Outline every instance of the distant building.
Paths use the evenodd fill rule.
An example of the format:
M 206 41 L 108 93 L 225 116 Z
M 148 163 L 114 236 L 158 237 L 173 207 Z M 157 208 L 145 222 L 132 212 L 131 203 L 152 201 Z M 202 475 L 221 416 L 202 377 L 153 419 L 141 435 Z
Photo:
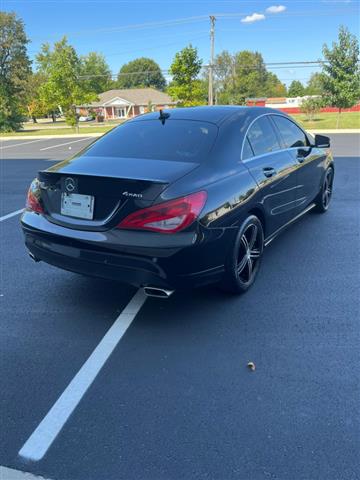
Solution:
M 299 113 L 300 111 L 301 104 L 304 99 L 309 98 L 309 95 L 304 97 L 291 97 L 293 98 L 285 97 L 276 97 L 250 98 L 246 99 L 246 105 L 251 106 L 263 106 L 278 109 L 284 111 L 288 113 Z
M 280 110 L 290 114 L 297 113 L 301 113 L 301 104 L 305 99 L 319 96 L 304 96 L 302 97 L 275 97 L 247 98 L 246 101 L 246 106 L 257 106 L 268 107 Z M 335 107 L 325 107 L 320 109 L 323 112 L 336 112 L 339 110 Z M 349 109 L 343 109 L 343 111 L 360 111 L 360 101 L 358 104 Z
M 165 93 L 152 88 L 135 88 L 133 89 L 116 89 L 107 91 L 103 93 L 99 94 L 99 100 L 86 105 L 78 106 L 76 111 L 81 115 L 88 115 L 91 111 L 95 111 L 97 115 L 103 116 L 105 120 L 112 119 L 127 119 L 147 112 L 150 102 L 153 109 L 158 110 L 161 108 L 169 108 L 173 107 L 177 104 Z
M 266 97 L 261 97 L 259 98 L 247 98 L 246 101 L 246 105 L 249 106 L 259 106 L 264 107 L 267 99 Z

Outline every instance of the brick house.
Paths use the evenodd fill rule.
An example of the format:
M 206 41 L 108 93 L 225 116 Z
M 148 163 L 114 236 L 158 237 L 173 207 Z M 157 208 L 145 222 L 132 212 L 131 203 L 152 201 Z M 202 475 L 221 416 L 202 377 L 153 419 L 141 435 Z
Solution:
M 135 88 L 133 89 L 116 89 L 107 91 L 99 94 L 99 100 L 90 104 L 77 107 L 77 112 L 81 115 L 87 115 L 90 111 L 94 111 L 99 115 L 103 116 L 105 120 L 114 119 L 124 119 L 133 117 L 147 112 L 150 101 L 155 111 L 161 108 L 169 108 L 173 107 L 177 104 L 165 93 L 152 88 Z

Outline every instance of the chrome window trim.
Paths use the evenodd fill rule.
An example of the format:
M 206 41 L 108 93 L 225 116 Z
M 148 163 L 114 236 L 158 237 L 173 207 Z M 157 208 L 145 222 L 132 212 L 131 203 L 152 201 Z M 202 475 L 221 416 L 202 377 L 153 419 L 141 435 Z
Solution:
M 273 154 L 274 152 L 283 151 L 288 151 L 300 148 L 308 148 L 312 145 L 308 145 L 305 147 L 297 147 L 281 148 L 278 150 L 276 150 L 259 155 L 255 155 L 252 157 L 243 160 L 243 156 L 244 144 L 246 139 L 249 131 L 253 124 L 259 119 L 266 116 L 278 116 L 286 119 L 291 122 L 299 128 L 304 134 L 309 142 L 309 139 L 307 133 L 294 121 L 286 116 L 279 113 L 272 113 L 267 112 L 267 113 L 262 114 L 252 120 L 247 129 L 243 138 L 242 146 L 241 151 L 241 157 L 240 162 L 246 163 L 256 158 L 260 158 L 264 156 Z M 275 124 L 274 128 L 278 128 Z M 274 133 L 278 136 L 277 132 Z M 249 140 L 250 144 L 251 146 L 251 142 Z

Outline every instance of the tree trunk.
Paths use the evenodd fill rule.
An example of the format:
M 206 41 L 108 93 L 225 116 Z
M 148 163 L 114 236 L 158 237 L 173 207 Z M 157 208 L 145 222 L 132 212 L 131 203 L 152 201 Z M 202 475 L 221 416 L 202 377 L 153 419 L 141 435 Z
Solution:
M 36 124 L 37 122 L 37 120 L 35 116 L 32 116 L 33 123 Z
M 56 121 L 56 117 L 54 112 L 51 113 L 53 123 L 57 122 Z
M 338 130 L 340 123 L 340 118 L 341 112 L 341 108 L 339 108 L 338 111 L 337 120 L 336 127 Z

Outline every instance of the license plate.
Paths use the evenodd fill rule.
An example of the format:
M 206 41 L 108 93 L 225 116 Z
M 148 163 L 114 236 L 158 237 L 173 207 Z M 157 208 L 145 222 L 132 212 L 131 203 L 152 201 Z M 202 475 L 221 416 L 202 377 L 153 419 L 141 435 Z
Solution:
M 62 193 L 61 200 L 61 213 L 62 215 L 85 219 L 93 219 L 94 207 L 94 196 L 89 195 Z

